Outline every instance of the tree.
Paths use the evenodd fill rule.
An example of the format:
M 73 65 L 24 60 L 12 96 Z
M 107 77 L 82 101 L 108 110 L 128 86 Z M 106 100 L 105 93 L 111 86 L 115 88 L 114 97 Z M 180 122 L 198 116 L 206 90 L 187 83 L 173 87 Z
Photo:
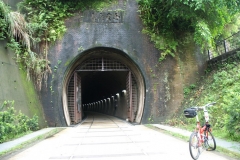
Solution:
M 161 59 L 164 59 L 165 55 L 170 54 L 174 56 L 173 52 L 174 53 L 179 43 L 179 38 L 183 36 L 184 34 L 189 33 L 194 37 L 194 41 L 203 48 L 210 48 L 214 46 L 216 40 L 223 36 L 227 36 L 232 33 L 238 31 L 238 27 L 240 23 L 239 17 L 240 1 L 230 0 L 138 0 L 140 11 L 140 15 L 142 19 L 145 26 L 144 32 L 150 35 L 152 39 L 155 43 L 157 48 L 164 50 Z

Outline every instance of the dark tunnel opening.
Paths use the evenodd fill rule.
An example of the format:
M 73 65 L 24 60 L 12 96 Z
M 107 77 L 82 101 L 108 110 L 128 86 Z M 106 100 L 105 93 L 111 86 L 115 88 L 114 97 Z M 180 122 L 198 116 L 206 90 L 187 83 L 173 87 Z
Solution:
M 71 124 L 76 124 L 81 122 L 86 116 L 86 112 L 96 112 L 105 114 L 117 117 L 123 119 L 127 119 L 129 116 L 128 108 L 129 108 L 127 103 L 129 102 L 128 98 L 128 94 L 126 91 L 127 83 L 131 72 L 126 70 L 124 71 L 76 71 L 73 75 L 70 81 L 68 89 L 68 102 L 69 112 L 71 120 Z
M 128 73 L 127 71 L 81 71 L 83 72 L 78 72 L 81 78 L 82 92 L 82 104 L 87 104 L 97 102 L 105 99 L 110 98 L 118 93 L 120 93 L 124 90 L 126 90 L 126 77 Z
M 102 113 L 105 114 L 114 116 L 123 119 L 127 119 L 128 115 L 127 114 L 127 109 L 126 86 L 126 79 L 129 72 L 127 71 L 80 71 L 82 72 L 78 72 L 78 73 L 81 78 L 82 105 L 83 107 L 82 114 L 84 117 L 92 112 Z

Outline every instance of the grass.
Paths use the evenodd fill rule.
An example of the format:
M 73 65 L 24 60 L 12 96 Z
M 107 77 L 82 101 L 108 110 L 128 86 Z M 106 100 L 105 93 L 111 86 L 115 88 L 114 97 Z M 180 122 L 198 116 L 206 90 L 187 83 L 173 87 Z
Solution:
M 0 143 L 3 143 L 14 140 L 15 139 L 22 137 L 31 133 L 33 133 L 33 131 L 29 131 L 31 130 L 28 131 L 20 134 L 18 134 L 12 138 L 11 138 L 4 140 L 5 141 Z
M 227 133 L 222 131 L 222 129 L 218 128 L 220 129 L 214 129 L 213 132 L 214 136 L 225 140 L 228 141 L 232 141 L 231 137 L 229 137 Z
M 184 141 L 189 142 L 189 137 L 181 135 L 181 134 L 169 131 L 164 130 L 156 127 L 150 124 L 146 124 L 148 125 L 144 125 L 149 128 L 157 131 L 160 132 L 167 134 L 180 139 Z M 222 147 L 218 146 L 217 145 L 216 151 L 227 156 L 234 158 L 240 159 L 240 153 L 238 153 L 234 152 Z
M 21 149 L 28 147 L 32 144 L 45 139 L 50 137 L 58 133 L 63 130 L 65 129 L 63 128 L 55 128 L 50 131 L 44 134 L 38 136 L 29 140 L 18 145 L 8 150 L 1 152 L 0 153 L 0 160 L 3 157 L 7 156 L 15 152 L 16 152 Z
M 240 153 L 235 153 L 237 152 L 230 151 L 222 147 L 218 146 L 217 145 L 217 149 L 215 149 L 221 153 L 223 153 L 223 154 L 228 156 L 234 158 L 240 159 Z
M 183 110 L 190 107 L 195 106 L 201 106 L 208 103 L 213 102 L 217 102 L 213 107 L 209 108 L 210 123 L 213 130 L 214 136 L 220 138 L 224 139 L 228 141 L 233 141 L 240 142 L 240 115 L 239 117 L 240 105 L 239 103 L 240 99 L 240 71 L 240 52 L 236 52 L 234 57 L 229 58 L 223 62 L 218 64 L 211 68 L 208 68 L 206 74 L 193 86 L 192 84 L 189 88 L 191 92 L 184 95 L 184 99 L 181 105 L 173 114 L 174 115 L 164 122 L 169 125 L 174 126 L 185 129 L 189 131 L 195 128 L 196 120 L 195 118 L 186 118 L 183 114 Z M 198 112 L 200 123 L 204 124 L 205 120 L 204 119 L 203 112 Z

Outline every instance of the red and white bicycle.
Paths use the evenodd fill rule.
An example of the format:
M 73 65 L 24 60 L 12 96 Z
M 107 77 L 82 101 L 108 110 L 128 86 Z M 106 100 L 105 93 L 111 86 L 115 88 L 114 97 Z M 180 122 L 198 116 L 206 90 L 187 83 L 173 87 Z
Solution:
M 211 126 L 208 122 L 209 120 L 209 116 L 207 108 L 212 106 L 217 103 L 213 102 L 200 107 L 194 107 L 188 108 L 184 110 L 184 115 L 188 118 L 192 118 L 196 117 L 196 120 L 197 122 L 195 131 L 191 134 L 189 141 L 189 149 L 191 157 L 195 160 L 198 159 L 203 150 L 206 150 L 211 151 L 216 149 L 216 142 L 214 137 L 211 131 Z M 205 123 L 202 127 L 200 124 L 197 112 L 199 111 L 203 111 L 204 113 Z

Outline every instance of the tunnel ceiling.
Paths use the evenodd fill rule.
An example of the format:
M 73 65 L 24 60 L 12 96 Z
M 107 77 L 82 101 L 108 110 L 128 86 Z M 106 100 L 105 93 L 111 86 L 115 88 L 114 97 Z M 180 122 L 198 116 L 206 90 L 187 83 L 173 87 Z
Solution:
M 117 93 L 119 93 L 126 89 L 126 77 L 128 72 L 126 71 L 82 71 L 77 73 L 81 76 L 82 88 L 82 98 L 83 104 L 90 103 L 111 97 Z

